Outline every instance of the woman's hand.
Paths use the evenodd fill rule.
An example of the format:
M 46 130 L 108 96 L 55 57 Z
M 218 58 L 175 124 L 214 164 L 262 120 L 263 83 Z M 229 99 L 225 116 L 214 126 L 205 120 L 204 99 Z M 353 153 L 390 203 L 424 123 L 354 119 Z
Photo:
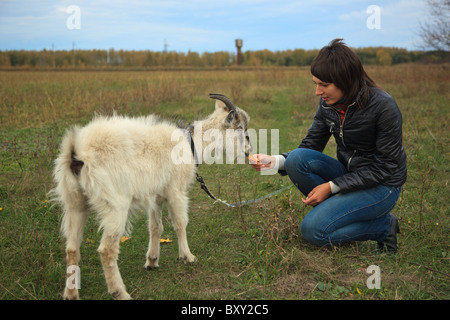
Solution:
M 276 158 L 273 156 L 271 156 L 263 154 L 253 154 L 248 157 L 250 165 L 257 171 L 266 170 L 274 168 L 276 163 Z
M 306 205 L 316 206 L 328 198 L 331 194 L 331 190 L 330 183 L 326 182 L 314 188 L 308 195 L 306 199 L 302 198 L 303 203 Z

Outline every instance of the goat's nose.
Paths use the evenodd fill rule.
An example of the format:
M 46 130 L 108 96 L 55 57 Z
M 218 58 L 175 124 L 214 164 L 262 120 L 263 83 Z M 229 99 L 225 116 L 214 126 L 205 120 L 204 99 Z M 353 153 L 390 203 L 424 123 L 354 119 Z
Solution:
M 246 157 L 248 157 L 252 151 L 252 148 L 250 144 L 249 143 L 248 148 L 245 148 L 244 152 Z

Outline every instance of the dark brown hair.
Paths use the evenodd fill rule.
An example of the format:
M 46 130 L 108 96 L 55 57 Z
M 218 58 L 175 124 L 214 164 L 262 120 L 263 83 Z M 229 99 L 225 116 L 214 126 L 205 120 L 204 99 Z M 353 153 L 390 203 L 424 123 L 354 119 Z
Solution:
M 370 87 L 378 87 L 374 81 L 367 75 L 359 58 L 354 51 L 345 44 L 342 39 L 335 39 L 330 42 L 328 46 L 323 47 L 313 61 L 311 67 L 311 74 L 321 80 L 328 83 L 332 83 L 342 91 L 346 99 L 343 106 L 345 107 L 353 103 L 357 98 L 357 106 L 364 107 L 367 102 L 372 91 Z M 358 95 L 362 88 L 363 89 L 360 98 Z

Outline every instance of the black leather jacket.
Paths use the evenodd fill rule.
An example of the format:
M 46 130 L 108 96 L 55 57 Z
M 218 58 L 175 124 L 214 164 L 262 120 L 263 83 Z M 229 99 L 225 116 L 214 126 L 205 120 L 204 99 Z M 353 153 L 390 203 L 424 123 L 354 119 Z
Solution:
M 362 108 L 358 107 L 356 103 L 351 104 L 347 109 L 342 126 L 339 113 L 321 99 L 319 107 L 307 135 L 300 144 L 299 148 L 308 148 L 322 152 L 332 134 L 337 142 L 337 159 L 347 168 L 348 173 L 332 181 L 340 187 L 340 193 L 373 187 L 379 184 L 390 186 L 400 186 L 405 183 L 407 175 L 406 156 L 402 141 L 402 117 L 399 109 L 394 99 L 386 92 L 377 88 L 372 88 L 373 93 L 370 97 L 368 103 Z

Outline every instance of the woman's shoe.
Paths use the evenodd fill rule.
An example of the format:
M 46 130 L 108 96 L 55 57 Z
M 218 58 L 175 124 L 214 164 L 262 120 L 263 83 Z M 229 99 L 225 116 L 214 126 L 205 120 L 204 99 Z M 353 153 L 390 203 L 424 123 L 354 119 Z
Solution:
M 398 249 L 397 240 L 397 233 L 400 233 L 400 230 L 397 218 L 391 213 L 389 213 L 390 221 L 390 231 L 384 242 L 378 242 L 378 251 L 383 252 L 395 253 Z

